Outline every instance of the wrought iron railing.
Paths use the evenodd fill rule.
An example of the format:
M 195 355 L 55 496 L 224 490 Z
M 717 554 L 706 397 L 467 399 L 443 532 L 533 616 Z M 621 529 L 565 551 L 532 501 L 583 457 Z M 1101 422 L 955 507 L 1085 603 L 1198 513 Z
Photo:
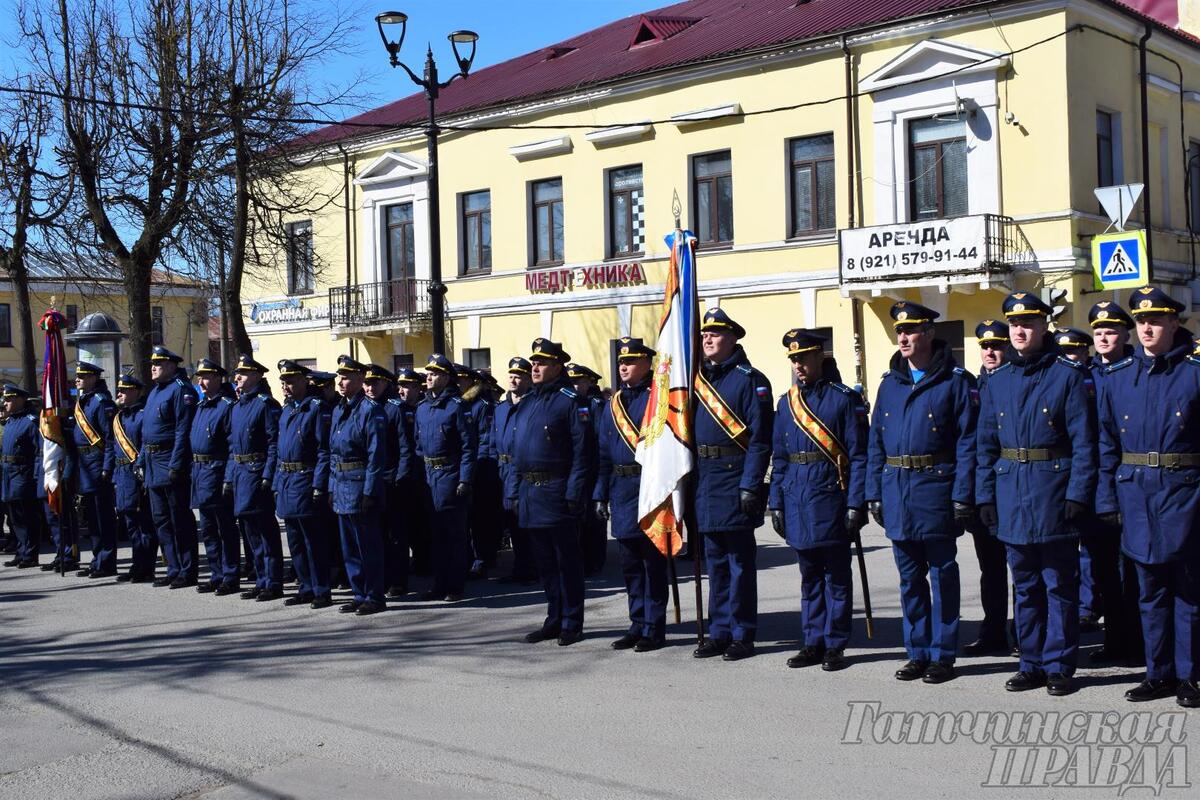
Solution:
M 402 323 L 414 327 L 427 327 L 430 321 L 430 308 L 429 281 L 412 278 L 404 278 L 389 281 L 334 287 L 329 290 L 330 327 L 358 327 L 389 323 Z

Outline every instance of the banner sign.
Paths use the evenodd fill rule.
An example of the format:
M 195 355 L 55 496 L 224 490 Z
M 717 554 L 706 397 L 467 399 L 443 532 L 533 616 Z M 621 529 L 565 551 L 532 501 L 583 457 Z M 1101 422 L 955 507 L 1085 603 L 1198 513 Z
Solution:
M 305 300 L 298 298 L 288 298 L 283 300 L 251 304 L 248 316 L 252 323 L 259 325 L 281 325 L 329 319 L 329 308 L 327 298 Z
M 958 218 L 843 230 L 839 232 L 841 282 L 884 281 L 901 277 L 949 273 L 965 273 L 985 271 L 987 262 L 987 216 L 979 215 Z
M 640 262 L 630 262 L 617 264 L 604 264 L 584 267 L 551 269 L 527 272 L 525 278 L 526 291 L 537 293 L 552 293 L 569 291 L 579 288 L 608 288 L 617 286 L 640 285 L 647 283 L 645 271 Z

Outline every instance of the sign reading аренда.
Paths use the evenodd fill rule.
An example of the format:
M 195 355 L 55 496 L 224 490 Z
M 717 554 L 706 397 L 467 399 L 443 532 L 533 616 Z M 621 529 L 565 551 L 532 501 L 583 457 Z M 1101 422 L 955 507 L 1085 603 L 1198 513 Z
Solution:
M 839 232 L 841 282 L 885 280 L 897 277 L 981 271 L 986 265 L 986 217 L 981 215 L 949 219 L 852 229 L 844 229 Z

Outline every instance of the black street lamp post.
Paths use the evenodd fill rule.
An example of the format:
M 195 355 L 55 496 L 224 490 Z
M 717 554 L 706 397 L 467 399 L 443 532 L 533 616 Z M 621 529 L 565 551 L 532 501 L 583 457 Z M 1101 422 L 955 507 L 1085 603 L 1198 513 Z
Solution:
M 428 123 L 426 130 L 428 157 L 428 190 L 430 250 L 430 281 L 429 286 L 433 347 L 434 352 L 443 353 L 445 349 L 445 317 L 444 298 L 447 290 L 442 280 L 441 266 L 440 201 L 438 159 L 438 135 L 440 130 L 436 122 L 436 101 L 440 92 L 457 78 L 466 78 L 474 58 L 478 36 L 475 32 L 466 30 L 456 31 L 448 35 L 459 70 L 444 82 L 439 82 L 437 66 L 433 58 L 431 46 L 427 48 L 424 75 L 420 77 L 399 60 L 399 53 L 406 33 L 407 15 L 401 12 L 388 11 L 377 15 L 376 22 L 392 67 L 401 67 L 414 83 L 424 91 L 428 104 Z M 399 37 L 395 40 L 389 39 L 387 29 L 395 30 L 395 26 L 399 26 Z M 470 44 L 470 52 L 465 56 L 460 53 L 459 47 Z

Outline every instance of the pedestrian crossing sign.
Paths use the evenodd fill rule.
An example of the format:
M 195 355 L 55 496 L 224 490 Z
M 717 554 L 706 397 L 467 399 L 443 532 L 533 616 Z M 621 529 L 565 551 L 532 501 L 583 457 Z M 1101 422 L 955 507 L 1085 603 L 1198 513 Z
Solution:
M 1095 289 L 1111 289 L 1140 287 L 1148 284 L 1146 248 L 1146 235 L 1144 230 L 1138 230 L 1099 235 L 1092 240 L 1092 259 Z

